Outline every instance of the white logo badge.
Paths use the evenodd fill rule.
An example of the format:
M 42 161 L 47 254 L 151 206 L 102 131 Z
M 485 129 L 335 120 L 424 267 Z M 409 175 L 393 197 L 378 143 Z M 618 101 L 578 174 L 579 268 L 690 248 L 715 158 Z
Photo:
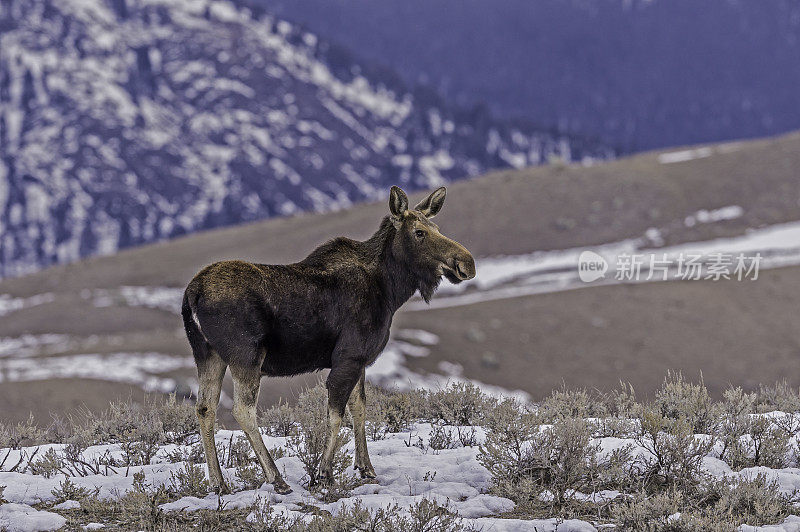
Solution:
M 579 277 L 583 282 L 588 283 L 604 277 L 604 275 L 608 269 L 608 262 L 600 255 L 592 251 L 582 251 L 579 257 L 578 264 L 578 271 Z

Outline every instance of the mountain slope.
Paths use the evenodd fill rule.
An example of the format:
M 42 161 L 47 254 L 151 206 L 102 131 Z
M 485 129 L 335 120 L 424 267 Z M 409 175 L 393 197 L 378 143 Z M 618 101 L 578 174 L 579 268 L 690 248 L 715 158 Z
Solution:
M 483 103 L 500 116 L 524 117 L 541 124 L 550 124 L 562 131 L 596 135 L 626 151 L 770 135 L 800 128 L 800 108 L 796 88 L 800 80 L 799 45 L 800 7 L 795 1 L 669 0 L 393 0 L 257 0 L 261 5 L 326 37 L 358 51 L 368 59 L 393 68 L 409 83 L 423 82 L 432 85 L 451 100 L 466 104 Z
M 602 146 L 544 132 L 511 127 L 479 112 L 465 113 L 449 108 L 430 92 L 408 92 L 392 73 L 360 67 L 348 54 L 291 25 L 237 2 L 207 1 L 4 0 L 0 7 L 0 276 L 14 275 L 52 264 L 213 227 L 309 210 L 327 211 L 377 197 L 389 183 L 417 189 L 476 174 L 495 167 L 538 164 L 554 156 L 571 160 L 612 155 Z

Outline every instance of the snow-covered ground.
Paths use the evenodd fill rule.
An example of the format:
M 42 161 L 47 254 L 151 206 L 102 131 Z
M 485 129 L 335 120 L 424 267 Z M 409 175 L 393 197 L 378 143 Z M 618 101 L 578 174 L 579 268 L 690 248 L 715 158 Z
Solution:
M 247 508 L 254 504 L 271 504 L 271 511 L 290 516 L 305 516 L 301 509 L 313 506 L 337 514 L 343 506 L 351 506 L 358 500 L 369 510 L 397 504 L 405 509 L 426 498 L 445 505 L 464 519 L 464 524 L 476 525 L 485 531 L 541 531 L 574 532 L 595 531 L 595 523 L 577 520 L 541 519 L 534 520 L 504 519 L 499 515 L 512 511 L 516 505 L 510 500 L 487 493 L 491 484 L 490 473 L 477 461 L 478 447 L 474 446 L 436 451 L 429 447 L 432 428 L 430 424 L 416 424 L 410 432 L 390 434 L 384 439 L 367 443 L 378 477 L 375 483 L 364 484 L 354 489 L 350 495 L 332 503 L 325 503 L 303 487 L 304 468 L 297 457 L 286 456 L 275 461 L 294 492 L 288 495 L 277 494 L 267 483 L 256 490 L 245 490 L 221 497 L 226 509 Z M 54 530 L 65 524 L 58 512 L 78 507 L 78 501 L 59 504 L 52 492 L 67 477 L 60 475 L 47 478 L 29 473 L 0 471 L 0 486 L 6 486 L 4 497 L 10 504 L 0 505 L 0 529 L 5 526 L 9 531 L 26 530 Z M 191 446 L 170 444 L 162 447 L 149 465 L 119 468 L 106 474 L 71 478 L 78 487 L 99 488 L 99 498 L 118 498 L 133 487 L 133 473 L 144 472 L 146 482 L 152 486 L 168 484 L 172 473 L 184 468 L 184 462 L 170 463 L 167 456 L 179 450 L 188 452 Z M 777 480 L 781 492 L 789 493 L 800 487 L 800 468 L 775 469 L 756 467 L 735 472 L 719 459 L 707 455 L 703 462 L 704 471 L 717 478 L 753 478 L 760 473 Z M 216 509 L 220 507 L 218 495 L 210 494 L 204 497 L 185 497 L 160 506 L 166 512 L 191 512 L 201 509 Z M 600 456 L 626 445 L 634 446 L 634 454 L 648 455 L 648 451 L 630 439 L 609 437 L 598 439 Z M 87 448 L 81 457 L 87 461 L 105 455 L 120 459 L 124 455 L 119 445 L 100 445 Z M 741 531 L 787 532 L 800 530 L 800 517 L 790 516 L 781 526 L 741 527 Z M 5 463 L 17 463 L 22 452 L 30 456 L 35 447 L 18 450 L 0 449 L 0 457 L 10 454 Z M 584 500 L 606 500 L 625 495 L 606 491 L 594 494 L 574 494 L 576 498 Z M 232 440 L 243 436 L 241 432 L 222 430 L 217 433 L 217 444 L 223 448 Z M 267 448 L 286 447 L 286 438 L 264 436 Z M 234 469 L 225 469 L 224 473 L 230 485 L 239 486 Z M 484 430 L 477 426 L 476 439 L 479 444 L 485 437 Z M 38 451 L 43 454 L 48 448 L 61 449 L 64 445 L 43 445 Z M 354 446 L 351 440 L 345 448 L 352 456 Z

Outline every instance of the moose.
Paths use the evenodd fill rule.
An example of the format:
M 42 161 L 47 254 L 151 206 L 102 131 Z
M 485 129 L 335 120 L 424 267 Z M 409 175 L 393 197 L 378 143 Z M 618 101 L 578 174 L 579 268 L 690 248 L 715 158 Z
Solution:
M 256 409 L 262 376 L 290 376 L 329 368 L 327 380 L 329 436 L 318 474 L 324 482 L 332 479 L 332 461 L 345 410 L 351 413 L 355 442 L 354 466 L 364 479 L 377 476 L 368 456 L 365 429 L 365 368 L 375 361 L 387 343 L 393 315 L 416 291 L 429 303 L 443 276 L 455 284 L 475 277 L 475 261 L 467 248 L 441 234 L 437 225 L 430 221 L 442 208 L 447 190 L 442 186 L 410 210 L 407 196 L 398 186 L 391 187 L 388 211 L 374 235 L 362 242 L 340 236 L 318 247 L 302 261 L 286 265 L 267 265 L 235 260 L 214 263 L 201 270 L 187 285 L 182 304 L 182 318 L 198 371 L 199 385 L 196 409 L 211 484 L 216 493 L 229 493 L 220 468 L 214 438 L 214 427 L 224 374 L 229 366 L 234 386 L 233 415 L 250 442 L 266 478 L 278 494 L 291 493 L 264 444 L 257 425 Z

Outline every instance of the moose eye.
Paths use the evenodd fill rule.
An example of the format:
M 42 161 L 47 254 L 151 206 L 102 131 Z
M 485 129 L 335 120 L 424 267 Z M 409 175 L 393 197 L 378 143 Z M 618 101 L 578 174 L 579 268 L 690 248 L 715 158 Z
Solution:
M 415 231 L 415 235 L 417 239 L 422 239 L 425 237 L 426 233 L 424 230 L 419 230 L 419 229 Z

